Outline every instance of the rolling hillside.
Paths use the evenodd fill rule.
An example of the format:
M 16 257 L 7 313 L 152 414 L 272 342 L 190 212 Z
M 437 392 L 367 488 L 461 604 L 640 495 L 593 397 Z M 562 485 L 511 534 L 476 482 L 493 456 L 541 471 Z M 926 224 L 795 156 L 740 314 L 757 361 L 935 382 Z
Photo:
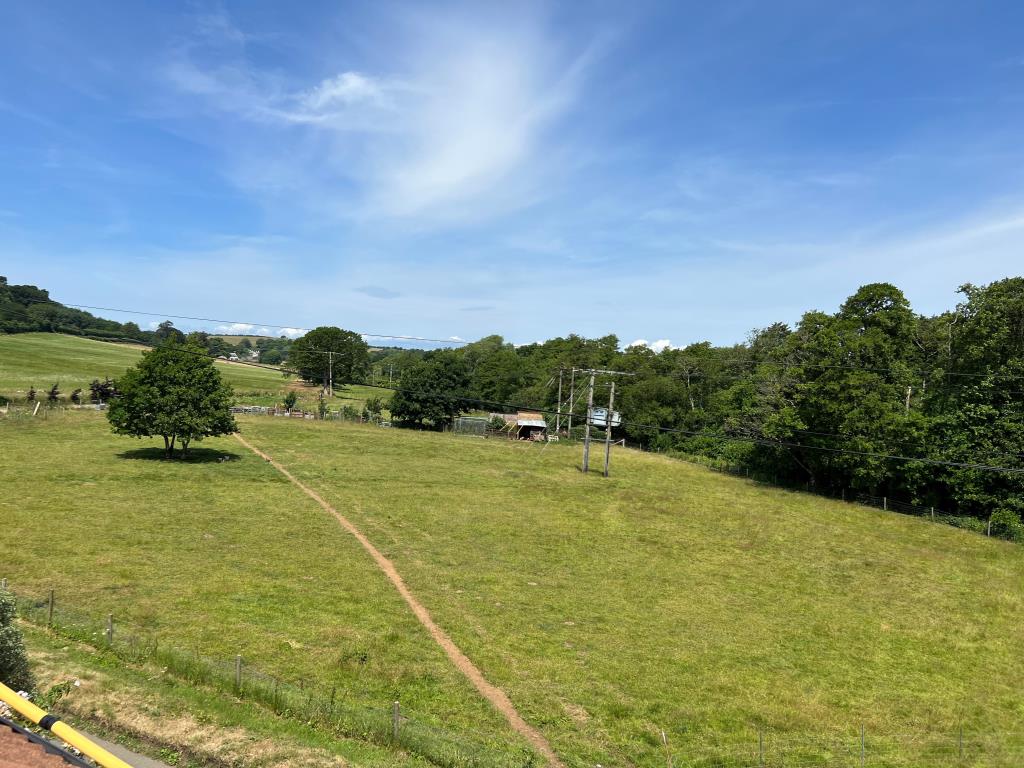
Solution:
M 135 364 L 146 347 L 125 344 L 105 342 L 61 334 L 39 333 L 0 335 L 0 394 L 23 396 L 31 385 L 41 392 L 57 382 L 65 395 L 78 386 L 87 390 L 89 382 L 96 378 L 115 378 L 123 373 L 125 369 Z M 275 392 L 283 389 L 285 381 L 280 374 L 268 369 L 217 361 L 217 365 L 225 379 L 239 391 Z
M 1023 745 L 1018 725 L 1024 713 L 1024 548 L 913 518 L 778 490 L 644 453 L 618 451 L 610 479 L 579 474 L 576 449 L 334 424 L 244 417 L 242 432 L 361 528 L 392 562 L 441 626 L 550 742 L 567 765 L 666 765 L 757 765 L 760 731 L 768 765 L 853 765 L 862 724 L 873 766 L 950 765 L 964 727 L 967 765 L 1010 766 Z M 4 577 L 35 595 L 55 587 L 65 603 L 98 618 L 110 613 L 169 644 L 227 660 L 237 652 L 271 674 L 339 690 L 361 703 L 401 699 L 412 712 L 449 731 L 521 751 L 523 744 L 455 671 L 353 538 L 269 465 L 231 439 L 205 440 L 194 464 L 154 461 L 146 443 L 112 436 L 99 415 L 75 413 L 42 422 L 0 423 L 0 435 L 11 472 L 0 511 L 9 532 L 0 543 Z
M 115 378 L 136 362 L 147 347 L 99 341 L 67 335 L 47 333 L 25 333 L 21 334 L 0 335 L 0 394 L 12 399 L 23 399 L 30 386 L 34 386 L 41 396 L 56 382 L 65 398 L 76 388 L 82 388 L 88 395 L 88 385 L 94 379 Z M 262 406 L 278 404 L 287 389 L 294 389 L 299 395 L 300 407 L 315 410 L 318 388 L 267 368 L 216 360 L 217 366 L 226 381 L 234 387 L 237 402 Z M 386 403 L 391 393 L 385 390 L 359 385 L 337 386 L 335 408 L 350 404 L 360 408 L 368 397 L 381 397 Z

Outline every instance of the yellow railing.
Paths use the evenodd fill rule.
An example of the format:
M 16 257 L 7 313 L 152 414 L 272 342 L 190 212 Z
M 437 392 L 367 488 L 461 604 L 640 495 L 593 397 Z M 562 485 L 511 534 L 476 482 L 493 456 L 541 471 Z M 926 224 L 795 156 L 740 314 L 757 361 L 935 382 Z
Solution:
M 33 723 L 51 732 L 60 739 L 105 768 L 131 768 L 131 766 L 76 731 L 68 725 L 43 710 L 2 683 L 0 683 L 0 700 Z

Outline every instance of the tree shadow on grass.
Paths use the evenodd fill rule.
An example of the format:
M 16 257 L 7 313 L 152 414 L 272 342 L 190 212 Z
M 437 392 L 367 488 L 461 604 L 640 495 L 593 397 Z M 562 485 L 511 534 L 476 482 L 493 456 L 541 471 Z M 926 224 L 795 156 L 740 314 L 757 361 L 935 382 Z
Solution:
M 118 457 L 124 459 L 158 461 L 171 461 L 189 463 L 207 463 L 237 461 L 241 457 L 236 453 L 207 448 L 190 448 L 187 454 L 183 459 L 180 448 L 175 449 L 174 459 L 167 459 L 162 448 L 152 447 L 131 450 L 120 453 Z

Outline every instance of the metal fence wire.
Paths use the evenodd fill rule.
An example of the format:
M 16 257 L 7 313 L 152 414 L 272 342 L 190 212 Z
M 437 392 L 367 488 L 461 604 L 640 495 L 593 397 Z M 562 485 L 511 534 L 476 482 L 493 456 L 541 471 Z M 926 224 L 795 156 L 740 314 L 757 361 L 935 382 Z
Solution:
M 339 736 L 400 748 L 444 768 L 535 768 L 543 761 L 526 747 L 517 747 L 504 739 L 455 732 L 393 702 L 365 701 L 360 693 L 312 679 L 287 679 L 250 665 L 241 657 L 218 659 L 173 647 L 138 626 L 110 616 L 100 618 L 68 608 L 53 593 L 42 595 L 11 589 L 4 578 L 0 586 L 14 596 L 21 619 L 93 647 L 131 664 L 153 664 L 172 677 L 261 705 L 284 717 L 291 717 Z M 611 754 L 598 758 L 595 764 L 605 767 L 638 765 L 683 768 L 917 768 L 927 766 L 1018 768 L 1024 764 L 1024 731 L 986 733 L 954 726 L 915 733 L 875 733 L 861 729 L 818 734 L 780 733 L 767 728 L 723 733 L 683 730 L 648 738 L 651 748 L 641 754 L 610 747 Z
M 193 685 L 201 685 L 266 707 L 275 713 L 323 728 L 337 735 L 400 748 L 445 768 L 526 768 L 539 764 L 533 752 L 498 739 L 483 739 L 444 728 L 391 702 L 372 702 L 358 698 L 358 693 L 312 679 L 290 679 L 258 669 L 239 656 L 232 659 L 218 659 L 172 647 L 141 628 L 109 615 L 105 620 L 69 609 L 55 596 L 15 591 L 9 588 L 23 620 L 109 653 L 128 663 L 157 665 L 167 674 Z

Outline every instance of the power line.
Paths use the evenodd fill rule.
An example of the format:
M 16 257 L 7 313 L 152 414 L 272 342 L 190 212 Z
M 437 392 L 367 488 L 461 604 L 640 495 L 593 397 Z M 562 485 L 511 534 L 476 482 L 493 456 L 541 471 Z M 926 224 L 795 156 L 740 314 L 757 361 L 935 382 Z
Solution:
M 312 329 L 268 323 L 254 323 L 239 321 L 151 312 L 71 303 L 61 303 L 58 305 L 80 309 L 85 309 L 157 317 L 236 325 L 246 325 L 279 329 L 288 329 L 307 332 Z M 456 338 L 440 339 L 417 336 L 373 333 L 356 331 L 361 336 L 373 338 L 452 344 L 470 344 L 471 342 Z M 52 300 L 27 299 L 24 303 L 53 304 L 57 307 L 58 303 Z
M 1016 474 L 1024 472 L 1024 468 L 1006 467 L 965 462 L 959 462 L 921 457 L 910 457 L 873 451 L 867 451 L 810 445 L 768 438 L 758 438 L 727 435 L 623 421 L 620 426 L 641 430 L 708 438 L 726 441 L 747 443 L 769 447 L 795 448 L 836 454 L 853 455 L 920 464 Z M 550 409 L 491 401 L 446 393 L 428 392 L 376 385 L 376 388 L 420 396 L 468 402 L 513 410 L 530 410 L 550 415 L 558 414 Z M 281 373 L 298 374 L 288 369 L 240 361 L 230 361 L 236 364 L 249 365 Z M 216 360 L 215 355 L 171 346 L 166 348 L 177 353 L 190 354 Z M 121 339 L 129 342 L 154 347 L 136 339 Z M 109 342 L 110 338 L 85 336 Z

